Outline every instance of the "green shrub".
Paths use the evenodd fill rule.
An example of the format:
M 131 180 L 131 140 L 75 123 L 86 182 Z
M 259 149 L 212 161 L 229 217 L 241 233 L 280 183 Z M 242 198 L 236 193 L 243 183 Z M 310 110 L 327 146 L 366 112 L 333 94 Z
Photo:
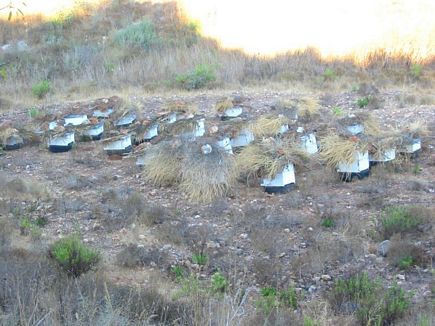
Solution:
M 270 287 L 265 287 L 260 290 L 261 297 L 256 301 L 256 305 L 266 314 L 270 314 L 272 310 L 276 308 L 281 307 L 296 309 L 298 308 L 298 299 L 297 294 L 295 289 L 291 287 L 285 290 L 279 291 L 277 289 Z
M 196 253 L 198 254 L 193 254 L 192 258 L 192 262 L 195 264 L 202 266 L 206 265 L 208 258 L 206 254 L 202 253 Z
M 49 248 L 49 255 L 59 266 L 66 274 L 73 277 L 77 277 L 93 268 L 100 260 L 100 254 L 96 251 L 83 244 L 77 236 L 71 236 L 57 241 Z
M 215 70 L 212 66 L 208 65 L 199 65 L 191 72 L 186 74 L 178 75 L 176 78 L 176 82 L 178 86 L 182 88 L 187 90 L 191 90 L 203 88 L 207 86 L 216 80 L 216 74 Z
M 175 276 L 175 277 L 177 280 L 178 281 L 185 277 L 186 272 L 184 268 L 182 266 L 178 265 L 171 267 L 171 271 Z
M 367 97 L 363 97 L 365 98 L 359 98 L 356 102 L 356 103 L 359 108 L 363 108 L 367 106 L 369 103 L 369 98 Z
M 30 108 L 28 112 L 30 118 L 36 118 L 40 115 L 40 111 L 36 108 Z
M 398 262 L 397 261 L 397 265 L 400 269 L 404 270 L 408 269 L 414 265 L 414 260 L 412 256 L 403 256 L 405 257 L 400 258 Z
M 33 95 L 39 99 L 40 99 L 44 98 L 49 91 L 50 91 L 51 85 L 49 81 L 48 80 L 44 80 L 42 81 L 37 83 L 32 86 L 32 91 Z
M 216 294 L 219 293 L 224 293 L 228 287 L 228 282 L 223 274 L 219 272 L 217 272 L 213 274 L 211 280 L 211 289 L 212 293 Z
M 416 229 L 418 225 L 422 222 L 420 217 L 413 214 L 409 207 L 398 207 L 394 206 L 386 209 L 382 214 L 381 223 L 383 230 L 384 237 L 388 238 L 392 235 L 398 233 L 403 233 L 412 231 Z
M 423 70 L 423 66 L 419 64 L 412 64 L 410 67 L 410 73 L 413 78 L 416 79 L 420 78 L 420 77 L 422 74 Z
M 337 76 L 336 71 L 331 68 L 326 68 L 323 73 L 323 76 L 325 80 L 332 80 L 336 78 Z
M 327 217 L 322 220 L 321 225 L 322 226 L 326 228 L 334 228 L 335 226 L 335 222 L 332 217 Z
M 158 42 L 158 38 L 156 34 L 154 24 L 148 20 L 144 19 L 144 20 L 134 23 L 124 28 L 119 30 L 115 33 L 114 38 L 115 43 L 121 46 L 126 46 L 137 47 L 142 48 L 146 50 Z
M 358 320 L 360 325 L 390 325 L 395 320 L 400 317 L 409 306 L 410 302 L 410 296 L 405 294 L 404 290 L 395 285 L 391 288 L 385 291 L 381 284 L 378 280 L 370 280 L 367 274 L 363 273 L 347 279 L 339 279 L 332 290 L 332 299 L 334 307 L 339 311 L 349 314 L 354 313 Z
M 339 106 L 334 106 L 333 108 L 332 106 L 332 110 L 331 108 L 333 114 L 337 116 L 340 116 L 344 114 L 342 113 L 344 113 L 342 108 Z

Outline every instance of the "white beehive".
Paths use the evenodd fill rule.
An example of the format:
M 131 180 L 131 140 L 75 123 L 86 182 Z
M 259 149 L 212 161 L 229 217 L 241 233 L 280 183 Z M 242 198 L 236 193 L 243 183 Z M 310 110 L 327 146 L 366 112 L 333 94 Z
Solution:
M 98 109 L 93 112 L 93 116 L 97 118 L 101 118 L 105 119 L 111 117 L 109 116 L 113 113 L 113 109 L 111 108 L 106 109 L 108 110 L 100 110 Z
M 152 124 L 146 131 L 144 135 L 144 139 L 145 141 L 149 141 L 158 135 L 158 124 Z
M 117 120 L 115 124 L 116 127 L 124 127 L 128 126 L 133 123 L 136 119 L 136 114 L 132 113 L 130 113 L 126 115 Z
M 237 136 L 231 139 L 231 145 L 233 148 L 240 147 L 244 147 L 251 143 L 255 138 L 253 132 L 248 129 L 243 129 Z
M 314 154 L 318 152 L 318 147 L 316 138 L 314 134 L 312 133 L 311 133 L 300 137 L 301 142 L 301 146 L 306 152 L 310 154 Z
M 377 154 L 376 156 L 371 154 L 369 154 L 369 161 L 372 162 L 388 162 L 394 160 L 396 156 L 396 150 L 393 148 L 386 150 L 381 153 Z
M 102 137 L 104 130 L 104 123 L 102 122 L 99 123 L 91 127 L 83 132 L 83 136 L 88 139 L 93 140 L 100 140 Z
M 243 110 L 241 107 L 235 107 L 227 109 L 226 109 L 223 115 L 223 118 L 229 119 L 238 117 L 239 116 L 242 114 Z
M 65 120 L 64 126 L 78 126 L 83 124 L 87 122 L 88 120 L 87 115 L 83 114 L 69 114 L 64 117 L 64 122 Z
M 369 169 L 369 158 L 368 151 L 364 152 L 357 152 L 353 155 L 355 160 L 350 164 L 342 163 L 339 164 L 337 171 L 340 173 L 349 173 L 347 174 L 353 173 L 355 174 L 363 172 Z
M 48 143 L 48 147 L 51 152 L 64 152 L 69 151 L 72 147 L 75 141 L 75 137 L 74 132 L 67 132 L 62 135 L 53 137 L 54 138 L 49 139 Z
M 355 124 L 348 126 L 346 129 L 353 135 L 357 135 L 363 133 L 364 133 L 364 126 L 361 124 Z
M 121 155 L 129 153 L 132 151 L 132 143 L 131 136 L 127 135 L 104 146 L 104 152 L 105 150 L 108 155 Z
M 224 149 L 227 153 L 232 154 L 233 154 L 231 143 L 231 141 L 229 137 L 225 137 L 217 141 L 216 145 Z
M 412 154 L 420 150 L 421 148 L 421 140 L 418 138 L 414 138 L 416 139 L 412 139 L 412 142 L 403 146 L 402 154 L 403 153 Z
M 262 181 L 261 186 L 265 187 L 267 192 L 278 192 L 282 189 L 290 185 L 295 183 L 295 175 L 294 166 L 291 162 L 285 166 L 281 172 L 277 174 L 273 179 L 265 178 Z

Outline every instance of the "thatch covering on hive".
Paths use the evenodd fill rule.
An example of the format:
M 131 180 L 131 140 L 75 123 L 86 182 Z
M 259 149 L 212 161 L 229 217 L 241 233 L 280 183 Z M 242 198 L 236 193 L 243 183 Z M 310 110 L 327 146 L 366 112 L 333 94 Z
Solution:
M 282 115 L 267 114 L 259 117 L 256 121 L 254 121 L 250 127 L 251 130 L 256 137 L 276 136 L 281 132 L 281 128 L 285 125 L 289 123 L 289 119 Z
M 183 145 L 179 142 L 166 142 L 168 141 L 154 145 L 145 152 L 143 168 L 144 167 L 143 175 L 146 180 L 152 184 L 158 186 L 168 186 L 178 184 L 181 179 L 181 161 L 183 157 Z
M 367 113 L 362 114 L 361 112 L 356 114 L 352 114 L 337 120 L 335 127 L 338 133 L 345 136 L 351 136 L 351 134 L 346 128 L 349 126 L 358 124 L 363 126 L 364 130 L 363 133 L 368 136 L 375 136 L 373 137 L 381 136 L 382 132 L 378 122 L 371 114 Z
M 242 150 L 237 157 L 237 164 L 239 171 L 248 177 L 253 177 L 274 178 L 284 167 L 290 163 L 292 163 L 296 166 L 305 166 L 309 159 L 309 157 L 306 152 L 301 149 L 297 144 L 292 141 L 272 138 L 268 138 L 251 144 L 244 148 Z
M 209 202 L 217 198 L 225 195 L 235 182 L 237 177 L 237 171 L 234 156 L 229 154 L 223 149 L 216 145 L 214 141 L 205 141 L 204 140 L 192 143 L 186 147 L 183 157 L 184 157 L 181 168 L 181 178 L 180 189 L 186 193 L 190 199 L 199 202 Z M 212 150 L 204 154 L 204 149 Z
M 230 109 L 234 107 L 233 99 L 231 97 L 227 97 L 216 102 L 214 108 L 216 112 L 216 113 L 220 114 L 224 113 L 227 109 Z
M 348 138 L 339 136 L 338 134 L 330 134 L 320 140 L 320 150 L 319 155 L 320 159 L 324 161 L 328 166 L 332 168 L 336 168 L 340 163 L 347 164 L 351 164 L 355 161 L 355 157 L 356 153 L 366 151 L 368 148 L 368 144 L 364 142 L 359 138 L 354 136 Z
M 197 117 L 193 117 L 195 118 L 190 118 L 178 120 L 171 124 L 159 124 L 160 130 L 161 133 L 165 136 L 178 136 L 184 133 L 189 133 L 195 131 L 198 126 L 198 121 Z

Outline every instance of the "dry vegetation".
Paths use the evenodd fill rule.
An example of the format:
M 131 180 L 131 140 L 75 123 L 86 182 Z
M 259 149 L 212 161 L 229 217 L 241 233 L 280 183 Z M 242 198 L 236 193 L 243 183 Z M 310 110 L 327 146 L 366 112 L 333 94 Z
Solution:
M 198 26 L 182 18 L 173 3 L 109 1 L 97 7 L 80 6 L 49 21 L 27 16 L 26 21 L 0 22 L 0 45 L 24 39 L 30 48 L 0 51 L 0 110 L 26 108 L 25 117 L 17 113 L 17 125 L 23 120 L 35 125 L 93 105 L 87 102 L 49 106 L 49 102 L 110 92 L 159 93 L 150 100 L 133 96 L 115 105 L 114 119 L 133 111 L 148 123 L 159 123 L 161 133 L 156 141 L 136 146 L 136 154 L 145 154 L 143 169 L 134 167 L 133 156 L 108 160 L 99 142 L 81 143 L 69 153 L 54 155 L 29 143 L 21 150 L 0 153 L 0 325 L 280 325 L 405 325 L 428 326 L 435 322 L 433 306 L 434 285 L 433 122 L 427 121 L 429 128 L 402 117 L 402 106 L 409 116 L 433 117 L 434 61 L 413 62 L 411 56 L 391 56 L 379 50 L 359 66 L 350 59 L 323 60 L 314 49 L 267 58 L 221 49 L 215 41 L 201 37 Z M 374 166 L 369 178 L 343 184 L 334 169 L 339 162 L 353 162 L 355 152 L 368 148 L 374 156 L 394 145 L 404 144 L 414 137 L 421 137 L 423 145 L 420 157 L 400 156 L 393 162 Z M 243 179 L 272 178 L 289 162 L 296 166 L 296 189 L 284 195 L 267 195 L 258 187 L 247 187 Z M 227 132 L 233 136 L 245 128 L 254 131 L 256 140 L 232 156 L 216 146 L 216 137 Z M 198 112 L 219 127 L 215 132 L 189 143 L 179 135 L 197 128 Z M 320 136 L 321 153 L 310 156 L 300 149 L 298 125 Z M 241 103 L 244 117 L 224 122 L 215 115 Z M 363 124 L 367 134 L 363 138 L 345 137 L 345 126 L 356 121 Z M 0 143 L 15 131 L 14 114 L 7 114 Z M 169 124 L 164 120 L 171 111 L 190 118 Z M 245 99 L 228 92 L 241 87 L 251 89 Z M 291 133 L 280 136 L 281 125 L 290 123 Z M 205 94 L 187 91 L 214 88 Z M 109 138 L 126 131 L 112 130 Z M 259 87 L 273 90 L 257 93 Z M 177 95 L 160 95 L 167 90 Z M 378 114 L 386 119 L 378 123 Z

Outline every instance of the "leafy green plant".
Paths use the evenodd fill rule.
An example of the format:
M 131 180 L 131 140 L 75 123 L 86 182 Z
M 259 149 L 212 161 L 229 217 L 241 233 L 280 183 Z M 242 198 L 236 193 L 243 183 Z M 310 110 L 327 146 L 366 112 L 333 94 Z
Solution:
M 6 80 L 7 78 L 7 71 L 6 67 L 2 67 L 2 64 L 0 64 L 0 79 L 2 80 Z
M 361 98 L 357 99 L 356 103 L 359 108 L 363 108 L 367 106 L 368 105 L 370 100 L 369 99 L 368 97 L 363 97 L 365 98 Z
M 19 224 L 20 231 L 22 235 L 28 234 L 28 233 L 32 227 L 32 225 L 31 220 L 27 217 L 23 217 L 25 218 L 22 218 Z
M 156 33 L 154 24 L 148 20 L 146 19 L 136 22 L 124 28 L 117 31 L 114 36 L 114 42 L 120 46 L 125 46 L 138 47 L 146 50 L 157 43 L 158 43 L 158 38 Z
M 40 114 L 40 110 L 39 112 L 38 108 L 30 108 L 28 112 L 29 117 L 32 118 L 37 118 Z
M 412 64 L 410 67 L 410 72 L 411 76 L 415 79 L 419 79 L 421 77 L 423 70 L 423 66 L 419 64 Z
M 405 270 L 410 268 L 414 264 L 414 260 L 412 256 L 405 256 L 398 260 L 397 265 L 400 269 Z
M 322 76 L 323 76 L 325 80 L 332 80 L 336 78 L 337 76 L 336 71 L 331 68 L 326 68 L 323 73 Z
M 332 106 L 332 110 L 331 108 L 333 114 L 337 116 L 340 116 L 344 114 L 344 113 L 343 109 L 339 106 L 334 106 L 333 108 Z
M 303 325 L 304 326 L 315 326 L 319 325 L 313 318 L 306 316 L 304 316 Z
M 32 91 L 33 95 L 39 99 L 40 99 L 44 98 L 49 91 L 50 91 L 51 85 L 49 81 L 47 80 L 43 80 L 32 86 Z
M 171 267 L 171 271 L 175 276 L 178 281 L 183 278 L 185 277 L 185 270 L 182 266 L 178 265 Z
M 39 227 L 45 227 L 47 225 L 48 221 L 46 217 L 39 217 L 35 220 L 34 224 Z
M 406 294 L 405 291 L 396 284 L 395 284 L 386 292 L 384 299 L 384 305 L 382 311 L 382 318 L 383 324 L 389 325 L 393 324 L 394 320 L 395 320 L 402 316 L 409 306 L 410 302 L 411 295 Z
M 211 289 L 212 293 L 216 294 L 219 293 L 224 293 L 228 287 L 229 283 L 228 282 L 222 273 L 218 272 L 217 272 L 213 274 L 211 280 Z
M 192 255 L 192 262 L 197 265 L 202 266 L 206 265 L 206 264 L 208 260 L 208 256 L 206 254 L 202 253 L 197 253 Z
M 413 167 L 413 174 L 415 175 L 419 175 L 423 170 L 423 168 L 419 165 L 421 164 L 416 163 Z
M 73 235 L 55 242 L 49 249 L 49 255 L 68 276 L 77 277 L 84 273 L 88 272 L 90 270 L 99 262 L 101 258 L 100 254 L 96 251 L 83 244 L 77 236 Z
M 216 80 L 216 73 L 214 68 L 210 65 L 201 64 L 201 65 L 196 66 L 194 70 L 186 74 L 178 75 L 175 79 L 178 86 L 182 88 L 187 90 L 191 90 L 203 88 L 207 86 Z
M 381 224 L 383 229 L 384 237 L 387 238 L 394 234 L 398 233 L 402 233 L 409 232 L 415 230 L 420 223 L 421 223 L 421 219 L 417 216 L 413 215 L 409 207 L 392 206 L 388 208 L 382 213 Z
M 279 291 L 275 288 L 269 287 L 265 287 L 260 290 L 261 297 L 256 301 L 256 305 L 266 314 L 270 314 L 273 309 L 280 307 L 285 307 L 294 309 L 298 309 L 298 297 L 295 289 L 291 287 L 287 289 Z
M 294 309 L 297 309 L 298 307 L 298 299 L 296 291 L 294 288 L 291 287 L 287 289 L 279 292 L 278 294 L 280 302 L 284 304 L 285 306 L 290 307 Z
M 334 228 L 335 226 L 335 222 L 332 217 L 327 217 L 322 220 L 321 225 L 322 226 L 326 228 Z

